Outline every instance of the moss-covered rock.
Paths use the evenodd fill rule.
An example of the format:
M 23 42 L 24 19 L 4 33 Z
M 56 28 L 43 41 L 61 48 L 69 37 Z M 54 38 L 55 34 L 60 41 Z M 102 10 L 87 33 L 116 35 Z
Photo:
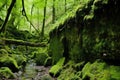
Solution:
M 84 67 L 82 70 L 82 79 L 85 80 L 97 80 L 95 79 L 100 80 L 119 80 L 120 79 L 119 74 L 120 76 L 120 67 L 118 66 L 108 65 L 104 62 L 98 60 L 93 63 L 88 62 Z
M 59 58 L 63 56 L 66 58 L 66 60 L 69 59 L 71 59 L 77 62 L 85 60 L 86 61 L 93 61 L 99 58 L 105 60 L 106 62 L 111 61 L 114 65 L 113 61 L 117 63 L 115 64 L 120 64 L 116 61 L 120 61 L 120 47 L 119 49 L 120 43 L 120 26 L 119 28 L 120 24 L 119 22 L 120 16 L 118 15 L 120 12 L 119 5 L 119 1 L 109 0 L 80 0 L 82 7 L 80 6 L 73 10 L 74 11 L 77 13 L 72 13 L 72 10 L 71 13 L 73 15 L 66 15 L 67 17 L 63 20 L 55 25 L 53 29 L 50 32 L 50 46 L 49 51 L 51 51 L 53 60 L 53 62 L 58 60 Z M 65 37 L 65 42 L 64 40 Z M 66 56 L 63 55 L 68 55 Z M 114 7 L 111 7 L 112 6 Z
M 9 56 L 6 50 L 2 49 L 0 51 L 0 65 L 1 63 L 0 67 L 8 67 L 14 72 L 18 71 L 19 67 L 15 59 Z
M 58 76 L 60 72 L 63 67 L 65 60 L 65 58 L 62 58 L 57 62 L 58 63 L 53 66 L 52 67 L 49 71 L 50 74 L 55 77 L 56 76 Z
M 8 79 L 11 78 L 9 79 L 14 79 L 15 77 L 15 76 L 11 70 L 7 67 L 1 67 L 0 70 L 0 79 L 4 78 Z

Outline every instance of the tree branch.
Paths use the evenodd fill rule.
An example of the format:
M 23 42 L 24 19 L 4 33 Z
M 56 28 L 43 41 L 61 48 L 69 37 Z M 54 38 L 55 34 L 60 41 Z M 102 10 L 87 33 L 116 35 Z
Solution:
M 36 28 L 28 18 L 26 13 L 24 4 L 24 0 L 22 0 L 22 8 L 23 6 L 22 11 L 22 15 L 26 17 L 27 21 L 31 24 L 29 25 L 32 25 L 35 30 L 39 33 L 39 30 L 37 29 Z

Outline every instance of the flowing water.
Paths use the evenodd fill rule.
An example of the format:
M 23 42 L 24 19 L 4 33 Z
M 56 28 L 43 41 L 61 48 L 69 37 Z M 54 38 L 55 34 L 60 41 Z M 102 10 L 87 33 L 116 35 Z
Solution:
M 26 66 L 24 71 L 20 71 L 17 73 L 14 74 L 17 76 L 17 79 L 14 80 L 56 80 L 50 76 L 49 73 L 50 66 L 46 67 L 42 66 L 36 66 L 36 64 L 32 61 L 28 62 L 28 64 Z

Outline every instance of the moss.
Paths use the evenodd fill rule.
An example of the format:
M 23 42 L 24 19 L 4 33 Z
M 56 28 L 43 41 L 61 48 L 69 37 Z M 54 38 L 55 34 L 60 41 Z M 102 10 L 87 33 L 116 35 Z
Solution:
M 74 64 L 75 70 L 80 71 L 81 71 L 85 63 L 85 61 L 81 61 L 83 62 L 76 63 L 75 66 Z
M 35 61 L 37 65 L 44 65 L 47 58 L 49 57 L 47 53 L 36 53 L 35 56 L 36 54 Z
M 44 65 L 44 66 L 48 66 L 52 65 L 52 59 L 53 58 L 49 57 L 45 60 Z
M 8 67 L 14 72 L 18 71 L 19 67 L 15 59 L 5 54 L 2 54 L 2 56 L 0 56 L 0 63 L 1 65 L 0 66 L 3 67 Z
M 30 53 L 29 58 L 32 59 L 30 58 L 34 59 L 37 65 L 43 65 L 47 64 L 47 59 L 49 59 L 49 56 L 47 51 L 47 47 L 44 47 L 40 48 L 35 48 L 35 50 Z
M 66 58 L 62 58 L 57 62 L 58 63 L 53 66 L 52 67 L 49 71 L 49 73 L 53 76 L 58 76 L 58 75 L 63 67 L 65 59 Z
M 7 67 L 1 67 L 0 70 L 0 77 L 1 79 L 5 77 L 6 78 L 8 78 L 6 79 L 13 78 L 11 79 L 15 78 L 15 76 L 11 70 Z
M 83 58 L 84 54 L 84 53 L 82 49 L 81 49 L 79 44 L 77 43 L 75 44 L 74 44 L 70 51 L 70 56 L 71 60 L 75 60 L 73 61 L 78 62 L 85 59 L 83 59 L 84 57 Z M 81 56 L 82 56 L 82 57 L 81 58 Z
M 73 67 L 76 67 L 78 64 L 75 66 L 75 62 L 74 61 L 70 61 L 65 65 L 64 66 L 64 67 L 61 72 L 59 76 L 58 75 L 57 80 L 81 80 L 80 75 L 81 77 L 81 71 L 78 70 Z
M 71 10 L 67 12 L 58 20 L 57 21 L 54 25 L 50 26 L 52 27 L 48 29 L 47 32 L 49 33 L 53 31 L 53 30 L 57 30 L 61 24 L 62 25 L 63 25 L 68 21 L 76 16 L 76 12 L 79 11 L 83 11 L 81 10 L 85 9 L 85 5 L 86 7 L 85 3 L 89 3 L 89 0 L 88 0 L 85 2 L 84 3 L 85 0 L 84 1 L 80 3 L 83 3 L 81 5 L 77 5 L 73 7 L 72 12 Z
M 4 54 L 8 54 L 8 52 L 4 49 L 0 49 L 0 53 L 1 55 Z
M 73 79 L 74 76 L 75 78 L 75 70 L 71 67 L 68 68 L 64 70 L 63 69 L 60 75 L 57 79 L 60 80 L 79 80 L 77 79 Z
M 87 80 L 89 77 L 89 80 L 96 80 L 94 79 L 101 80 L 111 80 L 116 79 L 114 80 L 119 80 L 120 78 L 118 75 L 120 75 L 120 70 L 119 66 L 114 66 L 108 65 L 104 62 L 98 61 L 93 62 L 95 63 L 90 63 L 88 62 L 84 67 L 82 70 L 82 78 L 83 80 Z
M 52 58 L 52 64 L 55 64 L 59 59 L 63 57 L 63 53 L 64 51 L 62 42 L 60 41 L 58 37 L 55 37 L 51 39 L 50 42 L 49 50 L 49 54 Z

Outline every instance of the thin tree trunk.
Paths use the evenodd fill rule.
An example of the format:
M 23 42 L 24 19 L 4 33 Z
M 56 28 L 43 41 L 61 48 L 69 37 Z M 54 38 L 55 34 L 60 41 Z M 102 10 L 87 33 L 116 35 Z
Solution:
M 7 11 L 7 15 L 3 24 L 2 25 L 1 30 L 0 28 L 0 33 L 3 32 L 4 34 L 6 27 L 6 25 L 8 21 L 9 17 L 13 7 L 14 7 L 14 5 L 16 2 L 16 0 L 12 0 L 12 1 Z
M 39 13 L 39 8 L 37 8 L 37 17 L 38 15 L 37 19 L 38 23 L 37 21 L 37 27 L 39 28 L 37 28 L 39 31 L 40 21 L 39 17 L 40 11 Z
M 44 30 L 46 17 L 46 12 L 47 0 L 45 0 L 44 12 L 43 23 L 42 27 L 41 36 L 43 39 L 44 35 Z
M 55 0 L 53 0 L 53 5 L 52 16 L 52 23 L 55 23 Z

